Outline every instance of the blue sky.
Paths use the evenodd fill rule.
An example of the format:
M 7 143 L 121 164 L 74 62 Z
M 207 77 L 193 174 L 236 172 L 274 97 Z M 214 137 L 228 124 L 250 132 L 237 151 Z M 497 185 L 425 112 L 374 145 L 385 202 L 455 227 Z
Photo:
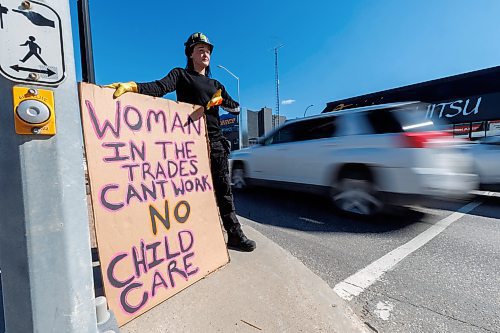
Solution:
M 499 65 L 500 61 L 500 0 L 437 0 L 403 1 L 399 0 L 303 1 L 271 1 L 267 0 L 202 2 L 198 1 L 112 1 L 90 0 L 96 81 L 100 84 L 122 81 L 146 82 L 161 78 L 172 68 L 185 66 L 183 43 L 192 32 L 203 31 L 215 46 L 211 63 L 213 77 L 222 82 L 233 97 L 237 100 L 237 80 L 216 65 L 223 65 L 240 78 L 241 105 L 255 111 L 267 105 L 275 111 L 276 99 L 274 57 L 273 47 L 284 44 L 279 53 L 280 101 L 293 101 L 280 106 L 280 114 L 290 118 L 302 117 L 307 106 L 314 104 L 308 110 L 307 115 L 321 113 L 327 102 L 349 97 Z M 77 36 L 76 1 L 71 1 L 78 79 L 81 80 Z M 175 99 L 175 94 L 169 94 L 166 98 Z

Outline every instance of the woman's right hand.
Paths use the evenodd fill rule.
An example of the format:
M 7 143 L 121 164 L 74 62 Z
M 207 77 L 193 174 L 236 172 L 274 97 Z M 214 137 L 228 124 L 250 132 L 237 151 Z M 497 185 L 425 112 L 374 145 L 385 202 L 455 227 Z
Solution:
M 133 92 L 137 93 L 138 91 L 138 87 L 136 83 L 134 82 L 129 82 L 125 83 L 117 82 L 119 83 L 114 83 L 107 85 L 103 86 L 106 87 L 115 89 L 115 91 L 112 98 L 116 98 L 122 95 L 127 92 Z

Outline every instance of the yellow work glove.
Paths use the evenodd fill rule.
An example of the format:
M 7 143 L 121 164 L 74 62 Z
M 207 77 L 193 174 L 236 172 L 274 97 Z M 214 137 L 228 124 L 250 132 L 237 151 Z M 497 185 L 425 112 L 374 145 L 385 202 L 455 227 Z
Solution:
M 209 107 L 221 105 L 223 101 L 223 99 L 221 96 L 221 89 L 218 89 L 214 94 L 211 99 L 207 104 L 207 110 L 211 108 Z
M 138 91 L 138 87 L 136 83 L 134 82 L 130 82 L 124 83 L 118 82 L 120 83 L 113 83 L 109 85 L 107 85 L 103 86 L 106 87 L 116 89 L 113 95 L 114 99 L 122 95 L 127 92 L 133 92 L 137 93 Z

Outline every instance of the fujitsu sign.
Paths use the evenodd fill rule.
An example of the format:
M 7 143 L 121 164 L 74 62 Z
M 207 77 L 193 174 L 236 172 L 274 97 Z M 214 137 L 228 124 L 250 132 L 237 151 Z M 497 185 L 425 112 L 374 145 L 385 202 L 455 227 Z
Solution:
M 425 104 L 421 106 L 426 109 L 426 119 L 442 119 L 453 124 L 470 122 L 496 120 L 500 120 L 500 92 L 471 96 L 466 96 L 452 100 L 434 102 L 434 104 Z
M 450 102 L 444 102 L 435 104 L 431 104 L 427 106 L 426 118 L 430 119 L 435 118 L 454 118 L 458 116 L 459 118 L 463 117 L 467 118 L 472 115 L 476 115 L 480 112 L 480 108 L 482 97 L 471 97 L 473 98 L 462 99 L 458 99 L 454 101 Z

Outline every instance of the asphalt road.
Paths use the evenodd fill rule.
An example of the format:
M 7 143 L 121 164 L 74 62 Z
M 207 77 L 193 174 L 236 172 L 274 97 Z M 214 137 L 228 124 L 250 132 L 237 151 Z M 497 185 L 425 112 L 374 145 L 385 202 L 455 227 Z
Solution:
M 290 252 L 334 288 L 357 272 L 375 267 L 383 262 L 392 262 L 400 249 L 405 250 L 430 232 L 436 231 L 434 236 L 419 247 L 411 249 L 396 264 L 392 264 L 358 295 L 352 297 L 348 303 L 373 332 L 500 332 L 500 198 L 478 197 L 471 199 L 479 205 L 466 214 L 454 213 L 469 202 L 436 202 L 433 208 L 414 208 L 400 211 L 398 215 L 386 215 L 373 220 L 359 221 L 336 215 L 324 199 L 307 195 L 267 189 L 254 189 L 249 191 L 235 193 L 235 201 L 238 215 L 242 217 L 242 221 L 256 229 Z M 443 223 L 451 223 L 446 227 L 442 227 Z M 363 279 L 366 274 L 359 274 Z
M 361 292 L 347 302 L 373 332 L 433 332 L 500 332 L 500 198 L 477 197 L 472 200 L 481 204 L 441 230 L 437 235 L 392 266 Z M 256 189 L 248 191 L 234 193 L 237 212 L 242 218 L 243 223 L 250 225 L 286 249 L 334 288 L 359 272 L 378 263 L 403 245 L 407 245 L 448 219 L 467 203 L 436 202 L 433 208 L 402 210 L 399 215 L 386 215 L 375 219 L 360 221 L 342 217 L 334 213 L 325 199 L 308 195 L 268 189 Z M 3 332 L 3 314 L 0 310 L 0 332 Z

